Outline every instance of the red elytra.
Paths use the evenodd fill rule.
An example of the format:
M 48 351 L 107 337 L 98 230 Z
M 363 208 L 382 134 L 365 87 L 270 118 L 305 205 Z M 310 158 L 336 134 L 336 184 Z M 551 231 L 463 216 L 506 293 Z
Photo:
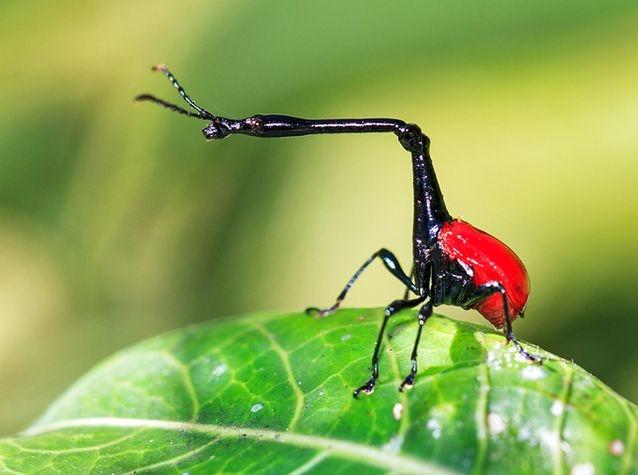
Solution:
M 493 282 L 499 282 L 505 289 L 510 310 L 510 316 L 512 321 L 523 312 L 528 298 L 530 288 L 528 274 L 523 264 L 516 254 L 505 244 L 489 234 L 461 220 L 454 220 L 443 223 L 438 240 L 442 250 L 449 259 L 463 262 L 473 269 L 473 283 L 478 286 Z M 504 324 L 504 308 L 501 293 L 495 293 L 473 307 L 496 327 L 501 328 Z

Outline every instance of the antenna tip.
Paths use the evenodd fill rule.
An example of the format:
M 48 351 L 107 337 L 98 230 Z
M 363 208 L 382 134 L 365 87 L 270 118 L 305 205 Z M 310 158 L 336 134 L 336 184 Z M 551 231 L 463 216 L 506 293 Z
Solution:
M 167 72 L 168 70 L 167 66 L 163 63 L 159 63 L 152 66 L 152 71 Z

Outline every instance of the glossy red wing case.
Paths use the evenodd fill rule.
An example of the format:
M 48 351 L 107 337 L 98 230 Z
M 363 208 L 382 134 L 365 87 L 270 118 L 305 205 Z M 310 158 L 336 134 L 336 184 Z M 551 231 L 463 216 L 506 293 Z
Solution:
M 449 259 L 455 261 L 460 261 L 473 270 L 473 283 L 478 286 L 491 282 L 500 282 L 505 289 L 510 309 L 511 321 L 523 312 L 528 298 L 530 288 L 528 274 L 522 262 L 510 248 L 494 237 L 461 220 L 453 220 L 443 224 L 439 236 L 439 243 L 442 250 Z M 473 307 L 496 327 L 500 329 L 504 324 L 504 311 L 501 293 L 496 293 L 479 302 Z

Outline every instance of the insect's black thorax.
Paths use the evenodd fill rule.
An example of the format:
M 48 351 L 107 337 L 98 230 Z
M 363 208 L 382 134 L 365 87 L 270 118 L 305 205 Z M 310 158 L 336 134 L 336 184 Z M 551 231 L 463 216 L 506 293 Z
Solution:
M 431 268 L 430 293 L 432 304 L 436 306 L 444 304 L 465 307 L 475 289 L 475 285 L 473 282 L 472 270 L 458 261 L 449 259 L 443 252 L 437 244 L 433 249 L 431 259 L 432 264 Z

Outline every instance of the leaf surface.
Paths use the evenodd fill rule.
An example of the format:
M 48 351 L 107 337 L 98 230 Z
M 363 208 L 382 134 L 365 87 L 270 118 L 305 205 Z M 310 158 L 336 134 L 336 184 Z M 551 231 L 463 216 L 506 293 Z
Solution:
M 15 437 L 0 440 L 0 469 L 8 473 L 209 473 L 213 472 L 274 473 L 483 473 L 636 473 L 638 408 L 577 366 L 533 347 L 529 349 L 546 357 L 541 367 L 520 360 L 501 335 L 478 326 L 434 316 L 427 322 L 420 348 L 418 381 L 411 391 L 399 394 L 397 387 L 407 371 L 416 325 L 415 312 L 407 311 L 392 318 L 381 362 L 381 377 L 374 395 L 353 400 L 352 389 L 367 379 L 369 360 L 382 315 L 379 309 L 345 309 L 330 318 L 320 320 L 300 314 L 260 314 L 220 320 L 160 336 L 113 355 L 78 381 L 30 428 Z

